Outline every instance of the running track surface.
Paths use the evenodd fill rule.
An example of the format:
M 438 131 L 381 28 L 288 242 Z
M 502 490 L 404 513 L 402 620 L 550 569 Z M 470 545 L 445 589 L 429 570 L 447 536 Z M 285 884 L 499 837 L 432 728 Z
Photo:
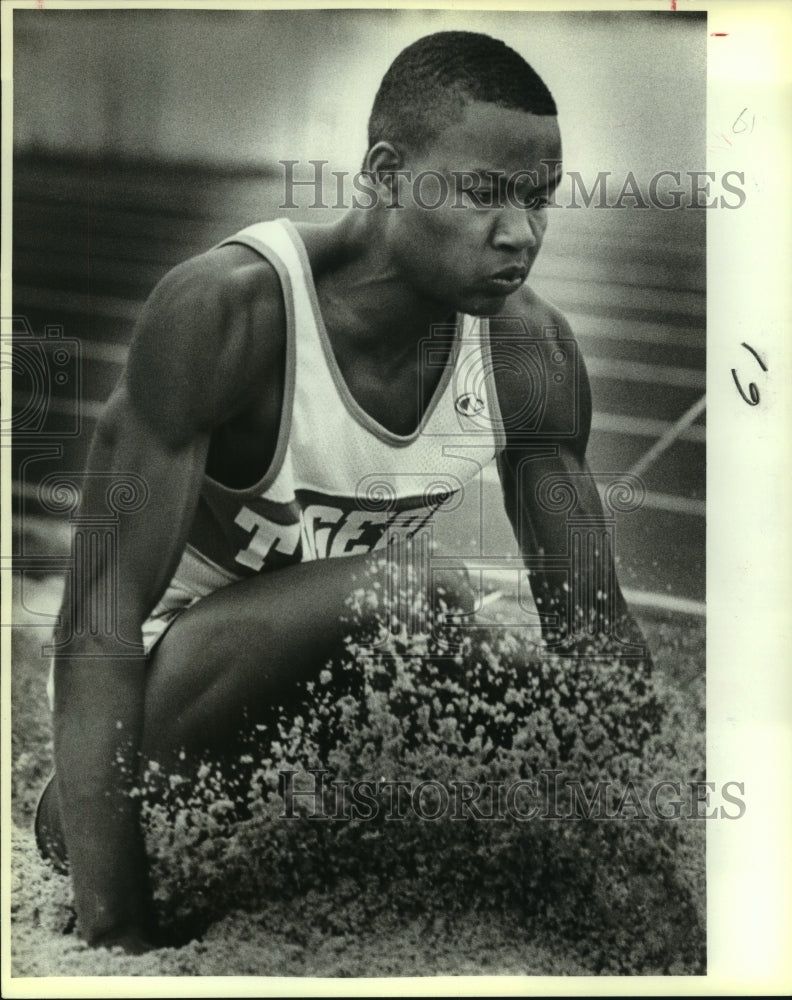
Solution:
M 550 227 L 531 281 L 539 292 L 554 301 L 570 319 L 591 377 L 595 411 L 588 456 L 592 470 L 604 473 L 632 472 L 642 477 L 648 493 L 640 511 L 618 517 L 616 542 L 621 584 L 643 608 L 702 615 L 705 592 L 705 212 L 698 210 L 661 211 L 627 208 L 621 210 L 561 209 L 551 212 Z M 40 518 L 37 485 L 48 472 L 81 469 L 96 416 L 119 373 L 137 312 L 156 281 L 175 263 L 208 248 L 246 224 L 280 215 L 320 222 L 326 213 L 315 211 L 278 211 L 281 187 L 273 173 L 222 173 L 171 165 L 128 165 L 24 158 L 15 163 L 14 182 L 13 314 L 26 320 L 35 337 L 43 337 L 48 326 L 62 327 L 64 337 L 80 341 L 82 361 L 79 388 L 69 365 L 65 386 L 33 387 L 29 375 L 17 369 L 14 376 L 15 407 L 19 412 L 45 393 L 52 397 L 47 416 L 35 433 L 20 437 L 13 459 L 15 520 Z M 501 509 L 494 469 L 484 474 L 485 550 L 488 557 L 515 552 L 513 537 Z M 464 511 L 453 533 L 456 538 L 475 533 L 476 525 Z M 75 424 L 75 398 L 82 418 Z

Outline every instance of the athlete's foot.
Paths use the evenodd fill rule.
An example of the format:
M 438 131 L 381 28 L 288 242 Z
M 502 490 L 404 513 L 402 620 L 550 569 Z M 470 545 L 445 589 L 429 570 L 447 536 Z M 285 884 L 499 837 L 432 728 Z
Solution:
M 60 874 L 67 874 L 69 869 L 66 847 L 61 827 L 55 775 L 52 774 L 39 798 L 34 821 L 34 831 L 36 842 L 40 855 Z

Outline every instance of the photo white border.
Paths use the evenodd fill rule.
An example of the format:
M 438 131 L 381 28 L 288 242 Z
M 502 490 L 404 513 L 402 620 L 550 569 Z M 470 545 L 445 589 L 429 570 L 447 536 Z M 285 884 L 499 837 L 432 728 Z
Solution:
M 634 995 L 784 995 L 792 991 L 791 853 L 792 841 L 792 675 L 789 670 L 792 547 L 790 543 L 792 390 L 792 238 L 790 186 L 792 147 L 788 126 L 792 109 L 792 68 L 786 57 L 792 49 L 792 7 L 785 0 L 688 2 L 534 3 L 407 2 L 392 4 L 362 2 L 273 4 L 258 2 L 88 2 L 84 0 L 6 0 L 2 4 L 2 243 L 1 316 L 11 316 L 11 194 L 13 13 L 15 9 L 142 8 L 254 9 L 379 8 L 478 10 L 708 10 L 708 139 L 729 129 L 743 107 L 755 108 L 760 123 L 725 166 L 722 151 L 708 152 L 707 170 L 744 169 L 748 199 L 738 211 L 708 213 L 707 398 L 707 767 L 709 781 L 744 781 L 746 813 L 738 822 L 712 821 L 707 826 L 709 972 L 703 977 L 461 977 L 347 979 L 244 977 L 182 977 L 13 978 L 10 974 L 10 628 L 0 628 L 2 660 L 2 937 L 0 954 L 3 997 L 423 995 Z M 2 448 L 1 508 L 3 565 L 10 550 L 10 449 Z M 735 390 L 731 369 L 760 390 L 760 404 L 750 408 Z M 753 366 L 741 343 L 748 342 L 767 362 L 767 375 Z M 11 621 L 11 587 L 3 586 L 0 622 Z M 3 372 L 2 417 L 8 419 L 10 372 Z

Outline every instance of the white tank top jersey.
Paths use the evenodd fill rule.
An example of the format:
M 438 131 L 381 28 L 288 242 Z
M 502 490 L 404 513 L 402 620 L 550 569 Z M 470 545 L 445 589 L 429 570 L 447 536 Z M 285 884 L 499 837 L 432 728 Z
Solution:
M 219 245 L 245 244 L 273 265 L 282 285 L 287 321 L 286 375 L 282 414 L 274 458 L 264 477 L 247 489 L 231 489 L 206 475 L 185 551 L 170 586 L 144 626 L 144 642 L 149 649 L 179 611 L 217 589 L 243 577 L 299 562 L 365 553 L 386 544 L 391 528 L 409 535 L 450 514 L 461 504 L 467 488 L 478 497 L 482 472 L 503 445 L 501 421 L 493 382 L 486 320 L 459 314 L 456 323 L 434 332 L 421 346 L 421 371 L 444 368 L 415 432 L 405 436 L 392 433 L 367 414 L 352 397 L 337 363 L 320 311 L 306 249 L 296 228 L 286 219 L 252 225 Z

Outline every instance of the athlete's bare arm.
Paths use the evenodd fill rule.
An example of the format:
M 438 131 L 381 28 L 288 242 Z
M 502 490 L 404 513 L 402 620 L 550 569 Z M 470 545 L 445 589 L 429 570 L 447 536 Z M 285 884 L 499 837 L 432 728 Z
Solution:
M 107 478 L 89 476 L 91 472 L 121 477 L 131 472 L 143 480 L 150 496 L 144 509 L 121 517 L 116 580 L 96 568 L 84 592 L 65 595 L 63 618 L 86 615 L 91 602 L 109 596 L 117 600 L 119 633 L 128 642 L 140 644 L 142 624 L 163 592 L 179 560 L 197 502 L 213 430 L 230 420 L 253 422 L 266 445 L 268 433 L 274 448 L 279 400 L 285 321 L 279 281 L 269 266 L 243 247 L 217 249 L 178 267 L 161 282 L 142 311 L 125 370 L 99 422 L 90 452 L 81 515 L 104 515 Z M 56 769 L 64 835 L 70 861 L 80 931 L 90 944 L 120 944 L 133 953 L 149 946 L 151 928 L 144 848 L 133 803 L 125 793 L 126 783 L 134 777 L 142 724 L 146 663 L 140 646 L 121 646 L 114 638 L 86 637 L 69 645 L 68 656 L 56 657 L 54 723 Z M 129 764 L 124 779 L 115 759 L 121 754 Z
M 592 419 L 591 390 L 584 362 L 576 347 L 569 325 L 564 316 L 526 287 L 511 299 L 511 317 L 521 316 L 528 330 L 517 349 L 541 359 L 544 374 L 541 387 L 527 378 L 520 364 L 496 366 L 496 378 L 506 432 L 506 446 L 498 462 L 506 510 L 524 557 L 568 555 L 567 519 L 569 512 L 562 501 L 554 511 L 553 493 L 536 489 L 543 480 L 546 488 L 551 481 L 562 484 L 554 496 L 558 500 L 575 493 L 574 516 L 603 518 L 601 498 L 585 457 Z M 543 622 L 543 634 L 555 637 L 564 633 L 567 605 L 595 608 L 596 621 L 587 623 L 598 636 L 616 635 L 620 639 L 644 647 L 643 636 L 630 616 L 615 573 L 613 554 L 609 547 L 601 548 L 589 574 L 573 580 L 560 568 L 531 566 L 531 590 L 539 612 L 557 615 L 558 627 Z M 507 313 L 490 321 L 496 345 L 499 331 L 514 329 L 514 321 Z M 543 392 L 546 404 L 539 424 L 534 423 L 537 410 L 525 405 L 530 396 Z M 585 648 L 590 641 L 587 627 L 581 628 L 578 639 L 569 635 L 568 649 Z M 602 601 L 607 581 L 611 581 L 609 602 Z

